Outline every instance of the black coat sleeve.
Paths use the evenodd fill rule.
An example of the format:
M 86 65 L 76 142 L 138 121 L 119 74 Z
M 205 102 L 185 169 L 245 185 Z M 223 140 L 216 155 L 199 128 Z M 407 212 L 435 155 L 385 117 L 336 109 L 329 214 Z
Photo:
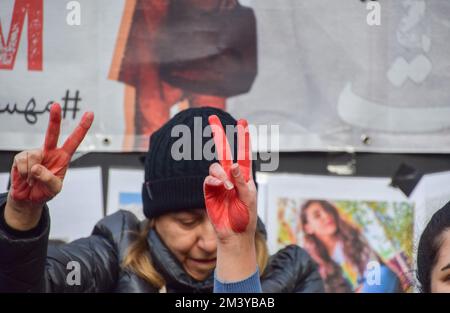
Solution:
M 263 292 L 277 292 L 287 293 L 291 292 L 302 293 L 317 293 L 324 292 L 324 285 L 316 264 L 307 252 L 299 246 L 289 245 L 279 251 L 270 258 L 262 277 L 262 286 Z
M 111 291 L 114 287 L 117 280 L 119 265 L 116 248 L 112 239 L 101 225 L 97 225 L 91 236 L 77 240 L 73 242 L 56 246 L 48 245 L 48 240 L 50 225 L 50 219 L 47 206 L 44 210 L 38 226 L 30 232 L 18 232 L 9 228 L 4 221 L 4 210 L 7 196 L 3 193 L 0 197 L 0 214 L 3 221 L 0 225 L 0 292 L 100 292 Z

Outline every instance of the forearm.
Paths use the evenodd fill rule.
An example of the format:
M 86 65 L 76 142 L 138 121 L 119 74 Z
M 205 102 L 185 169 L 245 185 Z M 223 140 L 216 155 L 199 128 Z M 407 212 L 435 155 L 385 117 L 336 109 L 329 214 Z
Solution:
M 218 242 L 217 259 L 215 274 L 214 292 L 231 292 L 238 293 L 242 292 L 249 293 L 257 293 L 261 292 L 261 286 L 259 278 L 259 272 L 256 260 L 256 252 L 254 238 L 233 238 L 236 239 L 226 243 Z

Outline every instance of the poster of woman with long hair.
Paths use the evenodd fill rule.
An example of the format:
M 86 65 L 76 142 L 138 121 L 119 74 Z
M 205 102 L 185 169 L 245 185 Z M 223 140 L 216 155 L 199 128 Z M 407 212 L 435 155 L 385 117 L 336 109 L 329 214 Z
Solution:
M 401 190 L 390 185 L 390 179 L 377 177 L 338 177 L 317 175 L 289 174 L 266 174 L 262 183 L 262 195 L 259 199 L 261 215 L 267 225 L 268 245 L 271 252 L 280 250 L 290 245 L 298 245 L 307 251 L 317 264 L 327 292 L 389 293 L 394 292 L 411 292 L 415 289 L 414 272 L 414 247 L 420 226 L 420 221 L 423 211 L 424 189 L 418 188 L 408 197 Z
M 279 225 L 278 242 L 280 246 L 288 244 L 299 244 L 311 255 L 318 265 L 327 292 L 400 292 L 407 291 L 411 286 L 411 267 L 413 206 L 407 203 L 396 203 L 369 201 L 336 201 L 316 199 L 294 199 L 280 198 L 279 203 L 278 221 Z

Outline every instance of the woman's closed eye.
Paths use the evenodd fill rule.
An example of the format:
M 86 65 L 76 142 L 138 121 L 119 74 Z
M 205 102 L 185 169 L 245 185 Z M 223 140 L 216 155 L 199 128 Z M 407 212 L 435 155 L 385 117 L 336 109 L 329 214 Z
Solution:
M 203 210 L 193 210 L 190 212 L 182 212 L 174 214 L 174 220 L 182 226 L 186 228 L 192 228 L 201 223 L 206 216 L 205 211 Z
M 450 283 L 450 263 L 448 264 L 441 269 L 442 272 L 444 272 L 443 275 L 444 273 L 442 280 L 443 282 Z
M 450 283 L 450 274 L 449 274 L 444 278 L 444 282 Z
M 194 218 L 184 219 L 180 218 L 182 219 L 178 219 L 178 221 L 182 226 L 187 227 L 193 227 L 199 223 L 200 221 L 201 220 Z

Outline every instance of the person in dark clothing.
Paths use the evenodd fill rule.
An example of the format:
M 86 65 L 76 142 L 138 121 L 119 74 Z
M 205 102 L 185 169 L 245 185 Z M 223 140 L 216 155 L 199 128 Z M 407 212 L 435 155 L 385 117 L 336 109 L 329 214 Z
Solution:
M 131 88 L 134 99 L 125 104 L 126 125 L 127 135 L 135 135 L 145 138 L 161 127 L 170 117 L 172 106 L 187 107 L 202 107 L 206 106 L 225 109 L 227 98 L 246 93 L 250 90 L 257 74 L 257 46 L 256 19 L 252 9 L 242 5 L 236 0 L 139 0 L 127 2 L 121 29 L 117 41 L 116 56 L 111 67 L 110 78 L 124 83 L 127 91 Z M 135 147 L 147 149 L 147 141 L 141 142 L 137 137 Z
M 238 282 L 257 273 L 260 277 L 262 292 L 323 292 L 323 284 L 315 263 L 305 251 L 297 246 L 291 245 L 269 257 L 266 246 L 264 225 L 256 219 L 256 188 L 252 180 L 253 163 L 247 160 L 246 165 L 238 160 L 238 166 L 216 162 L 217 159 L 195 158 L 174 160 L 172 149 L 178 139 L 170 135 L 178 125 L 193 131 L 197 122 L 204 131 L 211 116 L 216 115 L 216 124 L 237 126 L 238 122 L 229 114 L 214 108 L 194 108 L 180 112 L 151 136 L 150 145 L 145 164 L 145 181 L 142 192 L 146 220 L 141 222 L 130 212 L 120 211 L 104 218 L 98 222 L 90 236 L 64 245 L 48 246 L 50 219 L 46 201 L 56 195 L 62 188 L 62 181 L 71 156 L 89 127 L 93 117 L 86 116 L 71 138 L 78 137 L 78 144 L 69 142 L 56 149 L 59 127 L 49 127 L 43 150 L 23 152 L 16 156 L 12 171 L 12 186 L 9 194 L 0 195 L 0 291 L 33 292 L 210 292 L 224 288 L 214 288 L 214 284 Z M 74 260 L 79 266 L 79 279 L 74 282 L 68 279 L 67 265 Z M 237 156 L 238 140 L 234 140 L 231 149 Z M 203 149 L 212 135 L 202 137 Z M 248 177 L 247 183 L 242 183 L 239 176 Z M 58 120 L 58 115 L 52 112 L 51 119 Z M 26 201 L 13 200 L 25 196 Z M 233 276 L 236 269 L 240 276 Z M 194 140 L 195 131 L 189 137 Z M 233 242 L 230 248 L 225 242 Z

